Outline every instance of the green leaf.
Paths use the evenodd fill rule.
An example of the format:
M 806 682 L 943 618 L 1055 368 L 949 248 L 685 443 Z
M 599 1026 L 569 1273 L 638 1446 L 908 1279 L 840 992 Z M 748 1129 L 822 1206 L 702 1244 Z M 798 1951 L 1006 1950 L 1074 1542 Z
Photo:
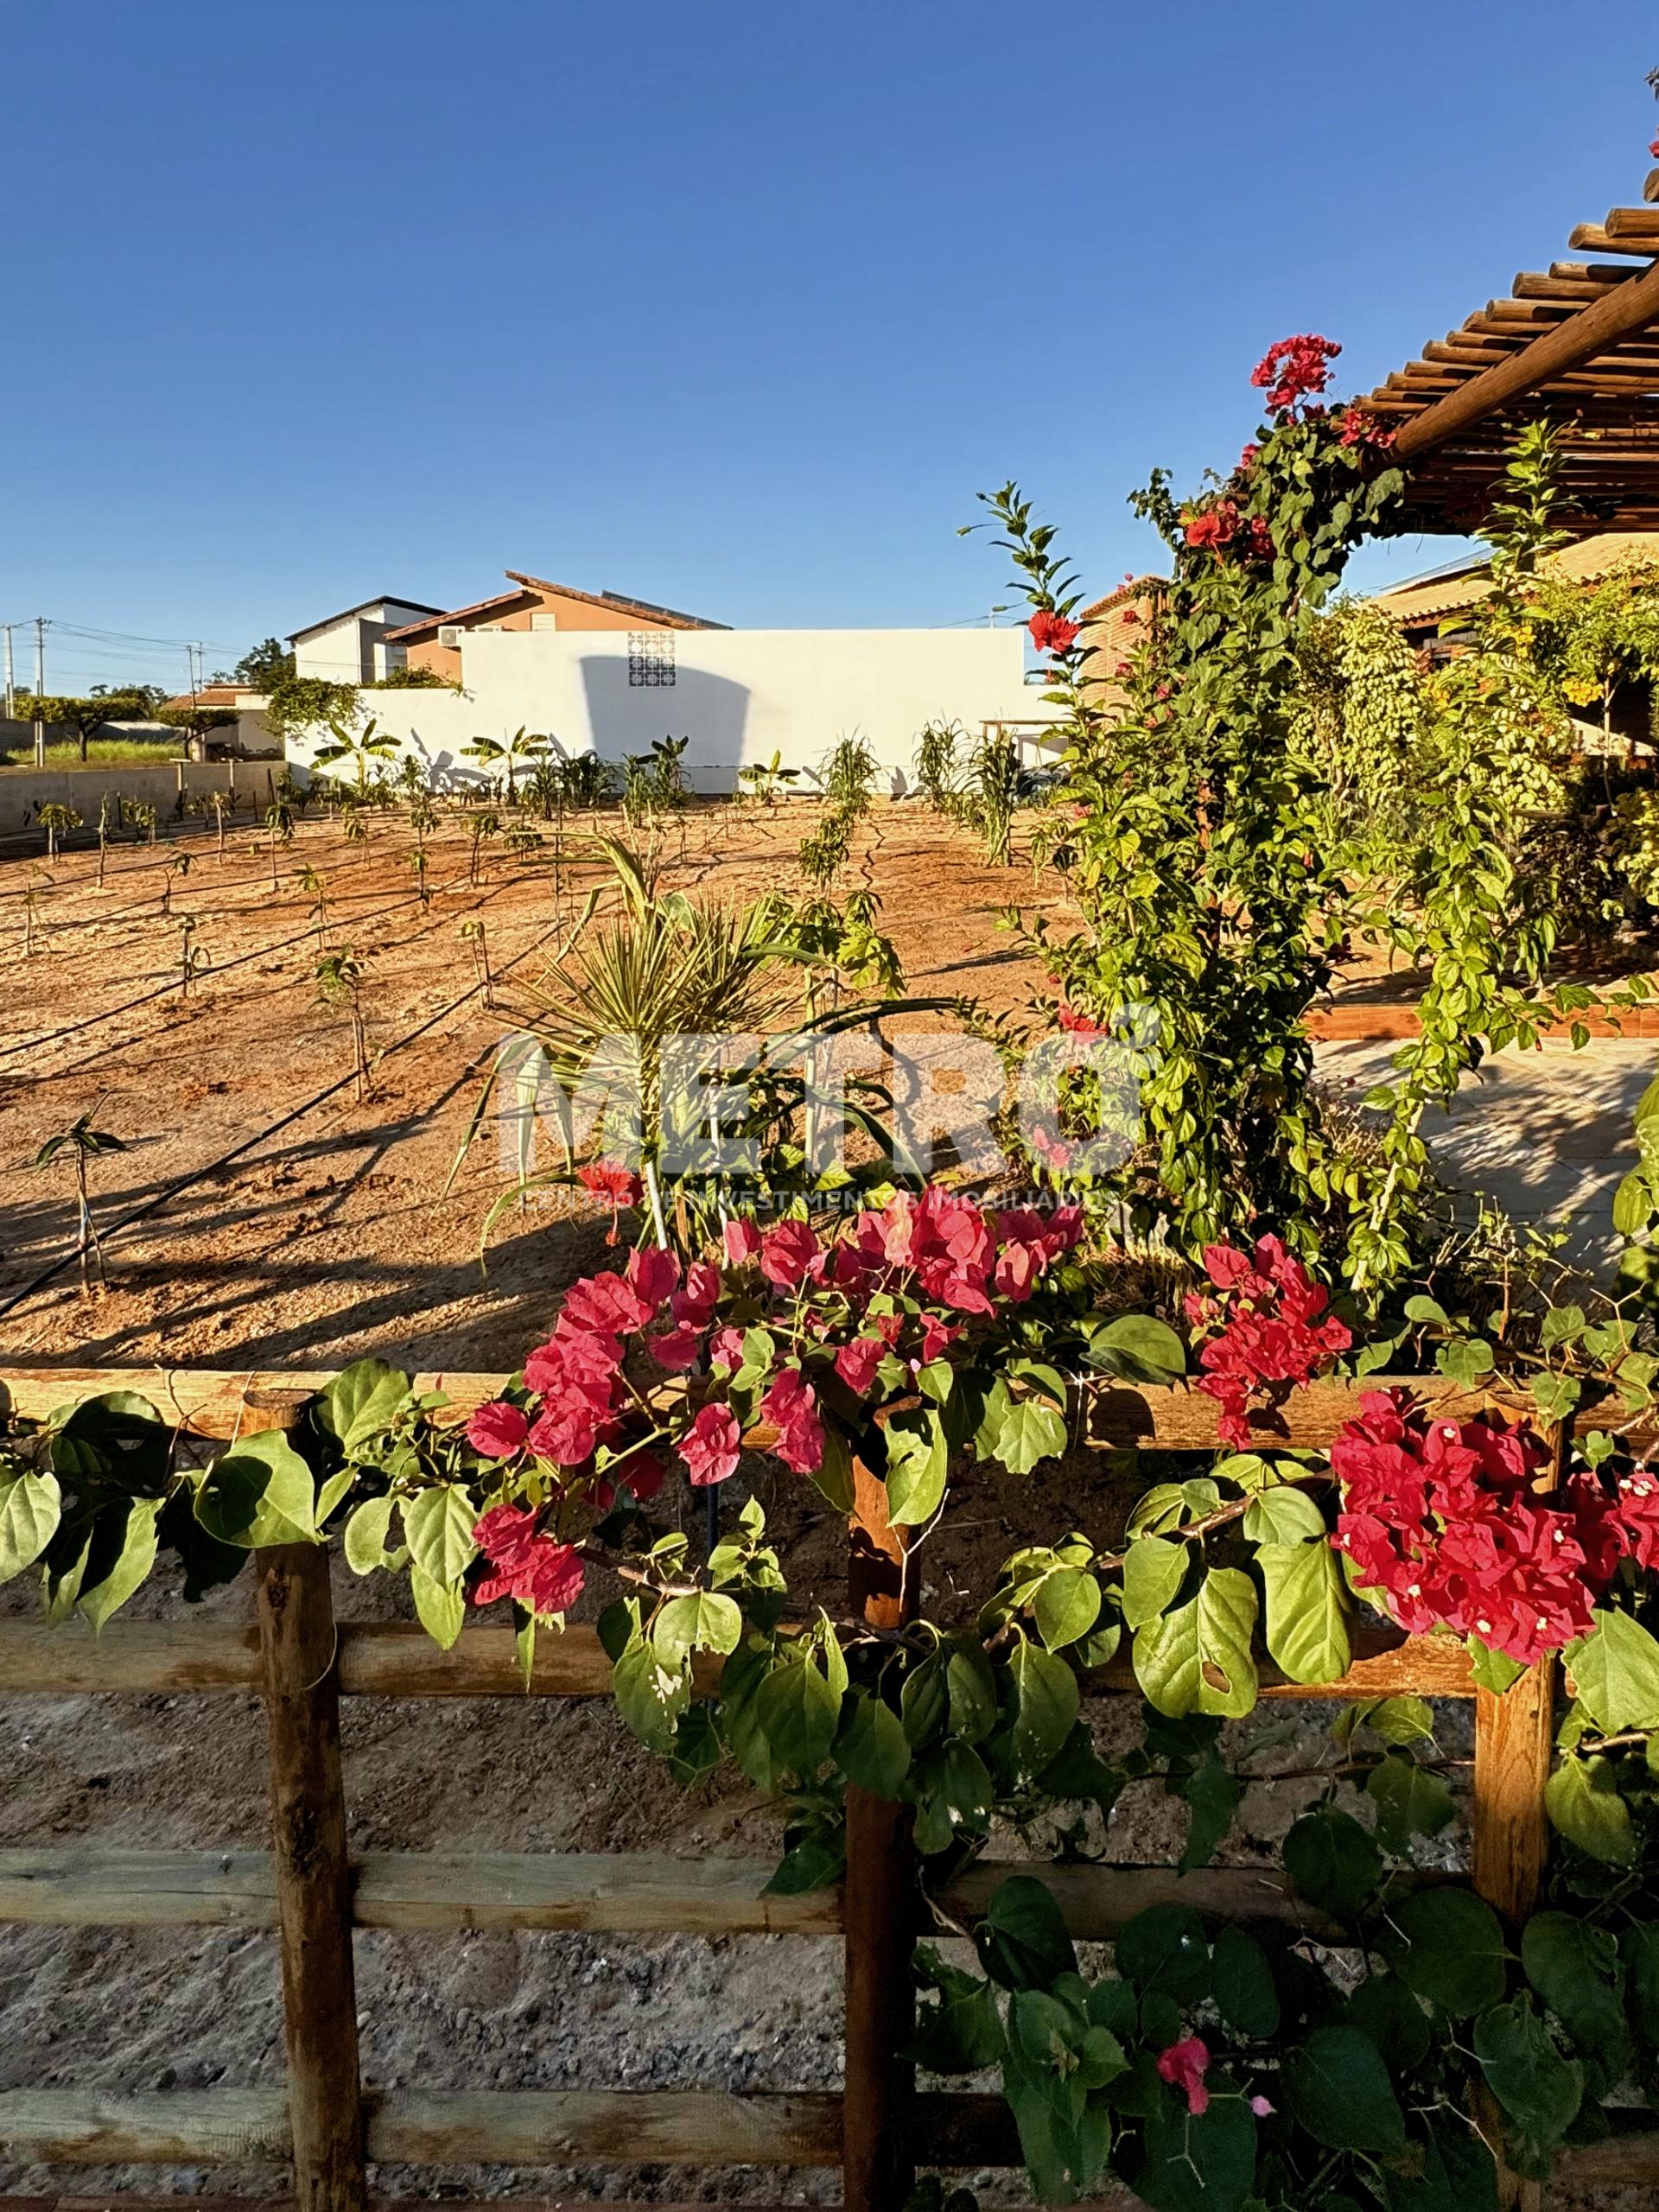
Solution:
M 480 1516 L 477 1503 L 470 1491 L 460 1484 L 441 1484 L 424 1488 L 403 1501 L 402 1521 L 410 1555 L 415 1566 L 439 1586 L 456 1584 L 478 1552 L 472 1533 Z
M 934 1653 L 910 1669 L 900 1687 L 899 1706 L 903 1729 L 913 1750 L 924 1751 L 944 1732 L 950 1712 L 945 1663 L 941 1654 Z
M 1115 1949 L 1117 1972 L 1144 1997 L 1159 1993 L 1182 2005 L 1195 2003 L 1210 1994 L 1212 1979 L 1211 1959 L 1201 1918 L 1192 1908 L 1173 1904 L 1152 1905 L 1132 1917 L 1120 1931 Z
M 1545 1786 L 1545 1804 L 1550 1821 L 1564 1836 L 1591 1857 L 1609 1865 L 1627 1865 L 1635 1858 L 1637 1846 L 1628 1807 L 1618 1790 L 1615 1764 L 1604 1756 L 1580 1758 L 1570 1755 L 1562 1758 Z
M 1429 2017 L 1416 1997 L 1396 1974 L 1385 1971 L 1370 1974 L 1351 1994 L 1344 2007 L 1344 2021 L 1365 2033 L 1376 2046 L 1392 2075 L 1408 2074 L 1420 2066 L 1430 2050 L 1433 2035 Z
M 912 1762 L 911 1748 L 898 1715 L 874 1694 L 861 1691 L 853 1693 L 843 1705 L 842 1722 L 833 1747 L 836 1762 L 850 1782 L 889 1802 L 897 1801 Z
M 1527 1978 L 1547 2007 L 1562 2024 L 1586 2064 L 1586 2075 L 1596 2095 L 1606 2094 L 1622 2080 L 1631 2057 L 1624 2006 L 1616 1985 L 1619 1948 L 1611 1933 L 1572 1914 L 1548 1910 L 1534 1913 L 1522 1933 L 1522 1961 Z
M 334 1437 L 348 1457 L 356 1455 L 389 1425 L 411 1389 L 409 1376 L 378 1358 L 365 1357 L 349 1363 L 321 1391 L 314 1403 L 315 1418 L 321 1428 Z
M 1078 1568 L 1062 1567 L 1046 1577 L 1039 1589 L 1033 1607 L 1036 1627 L 1046 1647 L 1052 1651 L 1075 1643 L 1089 1633 L 1099 1617 L 1102 1601 L 1100 1585 L 1093 1574 Z
M 1022 1640 L 1010 1655 L 1008 1664 L 1018 1701 L 1012 1730 L 1012 1750 L 1022 1774 L 1035 1775 L 1058 1753 L 1079 1713 L 1080 1694 L 1077 1676 L 1065 1661 Z
M 917 1526 L 931 1518 L 944 1499 L 948 1471 L 948 1452 L 943 1421 L 936 1408 L 927 1408 L 894 1416 L 885 1431 L 887 1461 L 887 1482 L 889 1519 L 896 1526 Z
M 81 1402 L 51 1415 L 53 1468 L 59 1477 L 105 1483 L 129 1496 L 159 1497 L 165 1490 L 171 1462 L 173 1433 L 149 1400 L 137 1392 L 114 1391 Z
M 1620 1953 L 1626 1974 L 1625 1995 L 1630 2024 L 1649 2050 L 1659 2049 L 1659 1922 L 1637 1922 L 1625 1928 L 1620 1938 Z
M 1186 1370 L 1185 1350 L 1179 1335 L 1166 1324 L 1149 1315 L 1120 1315 L 1096 1326 L 1090 1332 L 1085 1354 L 1090 1363 L 1128 1381 L 1155 1385 L 1177 1381 Z
M 1566 1662 L 1576 1694 L 1603 1732 L 1616 1733 L 1631 1729 L 1659 1727 L 1659 1643 L 1628 1613 L 1598 1611 L 1592 1630 L 1567 1649 Z
M 1255 2120 L 1243 2095 L 1215 2095 L 1203 2115 L 1191 2116 L 1178 2098 L 1161 2095 L 1143 2128 L 1144 2163 L 1133 2173 L 1132 2184 L 1137 2199 L 1155 2212 L 1243 2212 L 1254 2199 L 1257 2131 Z
M 0 1482 L 0 1584 L 10 1580 L 34 1562 L 47 1546 L 60 1523 L 61 1507 L 60 1484 L 52 1472 L 24 1471 L 9 1481 Z
M 1283 1861 L 1299 1894 L 1318 1908 L 1344 1920 L 1353 1918 L 1370 1900 L 1382 1878 L 1383 1861 L 1371 1837 L 1353 1816 L 1328 1805 L 1300 1816 L 1287 1831 L 1283 1847 Z
M 1155 1535 L 1137 1536 L 1126 1547 L 1122 1573 L 1122 1611 L 1125 1625 L 1136 1630 L 1160 1617 L 1173 1600 L 1185 1576 L 1192 1554 L 1187 1544 Z
M 1046 1885 L 1033 1877 L 1014 1875 L 1000 1884 L 974 1936 L 983 1969 L 1005 1989 L 1046 1989 L 1062 1975 L 1077 1974 L 1077 1956 L 1058 1905 Z
M 196 1516 L 209 1534 L 223 1542 L 253 1548 L 315 1539 L 314 1522 L 315 1485 L 311 1470 L 280 1431 L 266 1431 L 241 1439 L 231 1452 L 214 1461 L 203 1477 L 196 1495 Z
M 1278 2032 L 1281 2007 L 1266 1953 L 1254 1937 L 1234 1923 L 1221 1928 L 1213 1948 L 1213 1996 L 1223 2021 L 1236 2034 L 1255 2040 L 1268 2039 Z
M 1287 1677 L 1299 1683 L 1315 1684 L 1333 1681 L 1346 1672 L 1351 1656 L 1347 1592 L 1337 1555 L 1325 1539 L 1322 1524 L 1318 1541 L 1260 1544 L 1255 1557 L 1266 1592 L 1266 1639 L 1269 1653 Z
M 653 1618 L 651 1633 L 656 1649 L 666 1665 L 675 1667 L 692 1650 L 708 1650 L 724 1655 L 734 1650 L 742 1633 L 742 1617 L 737 1604 L 728 1596 L 705 1591 L 667 1600 Z
M 1002 2026 L 991 1983 L 944 1964 L 925 1946 L 918 1959 L 918 1974 L 938 1989 L 938 2001 L 918 2007 L 916 2034 L 907 2054 L 914 2063 L 937 2074 L 970 2073 L 999 2063 L 1007 2049 Z
M 761 1893 L 774 1895 L 799 1895 L 824 1887 L 839 1879 L 845 1870 L 846 1859 L 844 1833 L 837 1830 L 813 1830 L 787 1852 Z
M 1064 1412 L 1044 1395 L 1033 1394 L 1011 1401 L 998 1430 L 992 1454 L 1012 1473 L 1026 1474 L 1033 1471 L 1044 1459 L 1062 1455 L 1067 1446 L 1067 1431 Z
M 1192 1712 L 1236 1719 L 1252 1710 L 1256 1700 L 1257 1675 L 1250 1645 L 1257 1612 L 1255 1590 L 1248 1575 L 1236 1568 L 1211 1569 L 1191 1601 L 1143 1627 L 1135 1637 L 1132 1656 L 1135 1675 L 1149 1701 L 1161 1713 L 1174 1718 Z
M 1465 1639 L 1465 1648 L 1470 1656 L 1473 1677 L 1478 1685 L 1498 1695 L 1505 1694 L 1528 1670 L 1522 1663 L 1485 1644 L 1478 1637 L 1471 1635 Z
M 1242 1531 L 1247 1540 L 1255 1543 L 1270 1543 L 1286 1546 L 1314 1543 L 1325 1546 L 1328 1535 L 1325 1516 L 1318 1502 L 1305 1491 L 1289 1484 L 1277 1483 L 1253 1496 L 1243 1518 Z
M 998 1719 L 996 1685 L 990 1662 L 980 1645 L 965 1643 L 950 1651 L 944 1666 L 950 1731 L 969 1743 L 979 1744 L 993 1732 Z
M 418 1620 L 442 1649 L 450 1649 L 460 1636 L 465 1616 L 464 1593 L 459 1580 L 445 1584 L 416 1565 L 411 1564 L 409 1573 L 411 1592 Z
M 1405 2119 L 1380 2052 L 1369 2036 L 1355 2026 L 1343 2025 L 1316 2028 L 1302 2044 L 1287 2053 L 1281 2078 L 1291 2114 L 1313 2139 L 1326 2148 L 1385 2158 L 1402 2155 L 1406 2148 Z
M 366 1500 L 355 1509 L 346 1522 L 342 1541 L 343 1554 L 352 1572 L 362 1577 L 388 1566 L 387 1539 L 393 1502 L 390 1495 Z
M 1578 2064 L 1561 2058 L 1542 2023 L 1524 2001 L 1515 2001 L 1485 2011 L 1474 2024 L 1474 2050 L 1488 2083 L 1503 2110 L 1526 2136 L 1542 2147 L 1558 2144 L 1578 2115 L 1583 2093 L 1583 2071 Z
M 651 1642 L 635 1629 L 613 1666 L 613 1690 L 619 1710 L 630 1730 L 647 1747 L 666 1757 L 673 1752 L 677 1721 L 690 1700 L 690 1669 L 683 1662 L 677 1668 L 665 1667 Z
M 163 1501 L 158 1498 L 137 1498 L 112 1506 L 99 1515 L 92 1554 L 81 1577 L 78 1596 L 79 1611 L 97 1632 L 142 1585 L 154 1565 L 157 1547 L 156 1524 Z M 107 1524 L 116 1531 L 111 1541 L 98 1541 Z
M 757 1710 L 760 1724 L 778 1764 L 804 1777 L 812 1774 L 830 1755 L 839 1722 L 842 1699 L 809 1652 L 783 1660 L 773 1666 L 757 1692 Z
M 1408 1753 L 1385 1757 L 1366 1778 L 1365 1793 L 1376 1809 L 1376 1836 L 1383 1849 L 1396 1857 L 1408 1857 L 1413 1835 L 1433 1835 L 1441 1832 L 1453 1819 L 1456 1807 L 1448 1788 L 1438 1777 L 1427 1772 Z
M 1507 1985 L 1507 1953 L 1500 1924 L 1491 1907 L 1469 1890 L 1449 1885 L 1416 1891 L 1391 1906 L 1379 1942 L 1387 1960 L 1411 1991 L 1460 2018 L 1502 2002 Z

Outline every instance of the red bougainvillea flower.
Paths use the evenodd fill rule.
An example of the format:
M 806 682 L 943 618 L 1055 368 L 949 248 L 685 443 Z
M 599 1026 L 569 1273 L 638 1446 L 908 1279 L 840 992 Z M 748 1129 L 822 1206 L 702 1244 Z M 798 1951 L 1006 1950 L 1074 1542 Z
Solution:
M 611 1474 L 615 1484 L 630 1491 L 636 1499 L 645 1502 L 657 1496 L 662 1489 L 665 1478 L 662 1462 L 650 1452 L 640 1450 L 632 1453 L 612 1468 Z
M 1263 517 L 1249 518 L 1247 550 L 1252 556 L 1261 559 L 1272 559 L 1276 552 L 1269 524 Z
M 672 1294 L 670 1303 L 671 1315 L 676 1324 L 703 1330 L 711 1323 L 722 1287 L 719 1269 L 709 1262 L 693 1262 L 687 1269 L 682 1287 Z
M 1274 1236 L 1258 1241 L 1252 1256 L 1228 1245 L 1207 1248 L 1204 1261 L 1213 1290 L 1189 1292 L 1184 1304 L 1193 1329 L 1211 1332 L 1199 1351 L 1199 1388 L 1222 1408 L 1217 1427 L 1223 1441 L 1241 1451 L 1251 1442 L 1247 1413 L 1252 1397 L 1273 1386 L 1303 1385 L 1352 1342 L 1347 1325 L 1327 1313 L 1328 1294 Z
M 567 1611 L 580 1593 L 583 1582 L 583 1567 L 575 1548 L 537 1531 L 535 1512 L 504 1503 L 486 1513 L 474 1526 L 474 1537 L 490 1569 L 473 1587 L 472 1602 L 482 1605 L 509 1596 L 540 1618 L 550 1618 Z
M 694 1486 L 707 1486 L 725 1481 L 735 1471 L 740 1457 L 741 1429 L 736 1417 L 728 1406 L 712 1402 L 702 1407 L 677 1448 Z
M 1239 529 L 1239 514 L 1236 502 L 1223 498 L 1203 510 L 1191 512 L 1185 521 L 1186 543 L 1191 547 L 1218 551 L 1231 543 Z
M 522 1408 L 499 1400 L 478 1408 L 468 1420 L 466 1433 L 468 1443 L 483 1456 L 494 1459 L 508 1458 L 523 1446 L 531 1426 Z
M 712 1366 L 728 1372 L 735 1372 L 743 1363 L 743 1332 L 734 1326 L 728 1325 L 716 1332 L 709 1342 L 709 1356 Z
M 1362 407 L 1350 404 L 1338 418 L 1339 442 L 1348 448 L 1365 446 L 1384 450 L 1394 443 L 1395 432 Z
M 644 1191 L 639 1177 L 620 1163 L 601 1161 L 584 1165 L 578 1172 L 579 1179 L 591 1193 L 611 1203 L 613 1224 L 605 1241 L 613 1247 L 619 1240 L 618 1217 L 620 1207 L 638 1205 Z
M 761 1415 L 776 1425 L 779 1434 L 774 1450 L 785 1464 L 798 1473 L 814 1473 L 823 1463 L 825 1437 L 816 1410 L 817 1394 L 798 1369 L 787 1368 L 779 1375 L 761 1400 Z
M 702 1349 L 702 1334 L 698 1330 L 686 1324 L 680 1324 L 671 1330 L 647 1339 L 648 1347 L 657 1363 L 670 1372 L 684 1372 L 696 1363 Z
M 1064 652 L 1071 648 L 1079 634 L 1079 625 L 1052 610 L 1039 609 L 1030 619 L 1027 626 L 1036 649 L 1042 652 Z
M 1166 2047 L 1156 2059 L 1156 2069 L 1161 2080 L 1185 2091 L 1189 2113 L 1192 2116 L 1201 2116 L 1207 2109 L 1211 2096 L 1203 2079 L 1211 2060 L 1207 2044 L 1194 2035 Z
M 1275 415 L 1287 416 L 1301 400 L 1324 391 L 1330 381 L 1329 364 L 1342 352 L 1340 345 L 1312 334 L 1286 338 L 1274 344 L 1252 372 L 1251 384 L 1266 391 L 1268 406 Z
M 761 1233 L 752 1221 L 739 1218 L 728 1222 L 723 1226 L 722 1239 L 728 1262 L 740 1267 L 755 1257 L 760 1249 Z
M 835 1357 L 836 1371 L 846 1384 L 859 1398 L 866 1395 L 873 1386 L 876 1373 L 889 1348 L 880 1338 L 859 1336 L 839 1346 Z
M 1495 1418 L 1426 1420 L 1404 1392 L 1368 1394 L 1332 1444 L 1330 1460 L 1343 1495 L 1333 1543 L 1352 1560 L 1357 1586 L 1411 1634 L 1444 1624 L 1527 1665 L 1589 1630 L 1593 1604 L 1617 1563 L 1618 1534 L 1608 1543 L 1604 1526 L 1619 1510 L 1594 1481 L 1578 1485 L 1570 1510 L 1557 1510 L 1532 1495 L 1532 1484 L 1548 1457 L 1544 1446 L 1524 1427 L 1509 1427 Z
M 1659 137 L 1656 137 L 1654 141 L 1650 143 L 1649 149 L 1649 156 L 1659 160 Z
M 638 1247 L 629 1256 L 625 1271 L 625 1279 L 638 1295 L 654 1313 L 678 1286 L 681 1275 L 680 1262 L 673 1254 L 658 1246 Z
M 1261 450 L 1259 444 L 1249 442 L 1242 449 L 1236 473 L 1247 475 L 1253 467 Z
M 817 1236 L 808 1223 L 787 1219 L 761 1235 L 760 1241 L 760 1264 L 762 1275 L 779 1289 L 793 1289 L 806 1279 L 821 1256 Z

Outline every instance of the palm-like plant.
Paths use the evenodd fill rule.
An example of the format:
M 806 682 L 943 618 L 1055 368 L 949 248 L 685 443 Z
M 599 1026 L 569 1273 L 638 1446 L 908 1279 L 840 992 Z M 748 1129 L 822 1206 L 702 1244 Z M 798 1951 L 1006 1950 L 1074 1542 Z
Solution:
M 656 1236 L 669 1242 L 671 1221 L 664 1185 L 670 1183 L 675 1240 L 689 1249 L 741 1198 L 715 1163 L 703 1078 L 713 1069 L 684 1058 L 680 1040 L 734 1037 L 764 1039 L 748 1084 L 749 1105 L 741 1129 L 723 1132 L 755 1144 L 765 1181 L 799 1180 L 804 1162 L 798 1133 L 816 1101 L 813 1045 L 887 1010 L 945 1007 L 947 1001 L 851 1003 L 820 1012 L 806 989 L 807 1018 L 800 1019 L 804 975 L 826 964 L 822 928 L 803 929 L 789 900 L 775 892 L 739 906 L 659 891 L 648 864 L 616 841 L 601 837 L 597 844 L 613 873 L 616 899 L 602 913 L 594 891 L 536 982 L 523 988 L 517 1014 L 545 1056 L 536 1074 L 550 1073 L 559 1086 L 552 1100 L 566 1156 L 563 1172 L 532 1176 L 523 1149 L 521 1181 L 492 1207 L 484 1229 L 531 1183 L 570 1179 L 577 1143 L 588 1141 L 576 1125 L 576 1101 L 605 1102 L 606 1123 L 592 1134 L 598 1151 L 637 1154 Z M 852 1082 L 839 1107 L 891 1157 L 890 1137 L 873 1109 L 875 1087 Z M 505 1055 L 480 1098 L 467 1138 L 476 1131 L 494 1086 L 505 1072 Z M 533 1103 L 520 1086 L 525 1137 Z
M 361 992 L 365 973 L 364 964 L 349 945 L 319 956 L 315 970 L 317 995 L 325 1005 L 346 1009 L 351 1024 L 357 1097 L 361 1100 L 369 1096 L 370 1080 L 365 1026 L 361 1006 Z
M 784 789 L 799 780 L 800 771 L 782 766 L 781 752 L 775 750 L 769 761 L 754 763 L 739 770 L 738 781 L 745 794 L 764 806 L 772 807 Z
M 381 731 L 375 718 L 371 717 L 359 731 L 349 723 L 337 719 L 329 724 L 333 740 L 317 750 L 314 757 L 315 765 L 326 768 L 349 762 L 353 772 L 353 785 L 360 800 L 367 797 L 371 776 L 376 767 L 397 760 L 399 744 L 391 734 Z
M 526 726 L 520 726 L 510 739 L 499 741 L 481 736 L 461 749 L 464 756 L 476 759 L 487 768 L 505 773 L 507 804 L 517 804 L 517 774 L 520 769 L 529 769 L 549 751 L 550 739 L 544 734 L 527 733 Z

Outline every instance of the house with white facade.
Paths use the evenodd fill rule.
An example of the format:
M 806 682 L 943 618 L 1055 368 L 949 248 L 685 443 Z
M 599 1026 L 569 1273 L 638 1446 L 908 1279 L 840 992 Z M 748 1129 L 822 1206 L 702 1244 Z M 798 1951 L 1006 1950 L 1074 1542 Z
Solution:
M 436 616 L 442 611 L 420 602 L 383 597 L 359 604 L 290 634 L 288 641 L 294 650 L 296 676 L 358 685 L 376 683 L 405 663 L 404 646 L 392 642 L 393 634 L 422 617 Z
M 419 756 L 439 783 L 479 781 L 481 772 L 465 751 L 480 736 L 503 742 L 521 729 L 549 737 L 558 752 L 618 762 L 664 738 L 689 740 L 683 766 L 694 790 L 714 794 L 734 789 L 741 768 L 779 756 L 784 766 L 810 771 L 844 737 L 862 736 L 896 792 L 908 788 L 918 732 L 930 722 L 957 723 L 972 738 L 995 723 L 1017 740 L 1027 764 L 1053 756 L 1056 714 L 1027 678 L 1023 628 L 734 629 L 615 592 L 591 593 L 507 571 L 511 590 L 448 613 L 423 613 L 382 641 L 441 679 L 445 688 L 387 690 L 365 702 L 379 728 Z M 304 766 L 315 745 L 290 739 L 289 757 Z

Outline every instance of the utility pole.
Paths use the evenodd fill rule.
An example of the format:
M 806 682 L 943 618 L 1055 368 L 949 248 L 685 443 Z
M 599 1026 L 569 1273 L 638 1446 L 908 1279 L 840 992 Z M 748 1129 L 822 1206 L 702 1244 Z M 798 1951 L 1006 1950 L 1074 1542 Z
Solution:
M 35 620 L 35 711 L 33 726 L 35 765 L 38 770 L 45 767 L 45 723 L 42 711 L 45 687 L 44 635 L 46 626 L 45 619 L 37 616 Z
M 15 717 L 16 697 L 12 633 L 14 626 L 7 623 L 3 627 L 3 670 L 4 713 L 8 721 Z

